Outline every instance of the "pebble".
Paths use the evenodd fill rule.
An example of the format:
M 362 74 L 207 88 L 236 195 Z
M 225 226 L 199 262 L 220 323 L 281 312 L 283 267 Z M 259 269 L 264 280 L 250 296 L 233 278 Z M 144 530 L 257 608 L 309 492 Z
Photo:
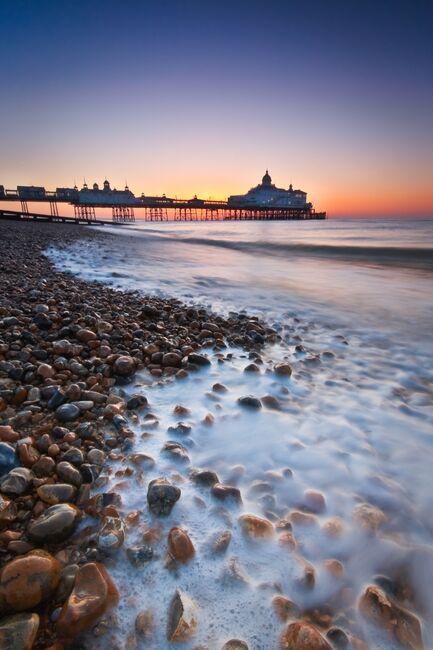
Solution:
M 280 637 L 280 646 L 281 650 L 333 650 L 331 645 L 325 640 L 316 627 L 311 624 L 306 622 L 299 621 L 289 625 Z
M 1 478 L 20 464 L 16 455 L 14 447 L 7 442 L 0 442 L 0 478 Z M 11 438 L 10 442 L 14 442 L 13 437 L 14 439 L 13 432 L 14 433 L 11 427 L 1 427 L 3 434 L 8 434 L 10 439 Z
M 145 565 L 153 559 L 154 553 L 152 547 L 148 545 L 139 546 L 129 547 L 126 550 L 126 554 L 129 561 L 131 565 L 137 568 L 141 567 Z
M 247 643 L 241 640 L 237 639 L 232 639 L 228 641 L 227 641 L 222 648 L 222 650 L 248 650 L 248 646 Z
M 160 516 L 166 516 L 170 514 L 175 504 L 179 499 L 181 495 L 181 491 L 178 487 L 174 486 L 165 478 L 158 478 L 151 481 L 148 486 L 147 499 L 150 511 L 154 514 Z
M 77 526 L 81 516 L 80 510 L 76 507 L 70 504 L 57 504 L 49 507 L 36 519 L 31 522 L 27 529 L 27 533 L 30 540 L 39 544 L 45 544 L 58 543 L 64 541 L 73 533 Z
M 34 613 L 23 613 L 9 616 L 0 620 L 0 648 L 7 650 L 32 650 L 37 634 L 40 620 L 38 614 Z
M 20 496 L 27 492 L 32 484 L 33 474 L 28 468 L 22 467 L 18 467 L 13 469 L 7 474 L 3 478 L 0 484 L 0 491 L 8 495 L 15 496 Z
M 187 563 L 194 556 L 195 552 L 194 546 L 186 530 L 178 527 L 174 527 L 170 529 L 168 536 L 168 546 L 170 555 L 176 560 L 182 563 Z
M 69 503 L 75 499 L 76 489 L 73 485 L 58 483 L 56 484 L 45 484 L 37 488 L 37 493 L 40 499 L 46 503 L 53 505 L 61 503 Z
M 255 539 L 263 539 L 272 537 L 274 533 L 274 528 L 272 524 L 269 520 L 250 514 L 244 514 L 239 517 L 239 521 L 242 531 L 247 537 Z
M 55 412 L 57 419 L 61 422 L 67 422 L 72 421 L 78 418 L 81 412 L 79 407 L 74 403 L 66 403 L 68 404 L 63 404 L 57 408 Z
M 197 626 L 197 607 L 191 598 L 184 591 L 177 590 L 174 595 L 169 607 L 167 637 L 169 641 L 186 641 L 195 633 Z
M 16 612 L 34 608 L 52 596 L 60 581 L 60 564 L 53 556 L 41 550 L 37 550 L 11 561 L 4 566 L 0 578 L 0 601 L 7 607 Z
M 212 486 L 220 482 L 218 476 L 214 471 L 206 469 L 193 469 L 190 474 L 192 481 L 200 485 L 207 486 Z
M 241 493 L 237 487 L 228 485 L 224 485 L 220 483 L 215 483 L 211 489 L 212 495 L 221 500 L 232 499 L 238 502 L 242 502 Z
M 243 407 L 256 410 L 263 408 L 260 399 L 251 395 L 248 395 L 238 398 L 238 403 Z

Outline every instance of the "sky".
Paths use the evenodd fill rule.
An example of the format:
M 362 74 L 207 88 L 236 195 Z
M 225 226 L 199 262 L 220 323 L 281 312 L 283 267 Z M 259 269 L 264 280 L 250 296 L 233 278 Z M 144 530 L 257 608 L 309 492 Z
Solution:
M 433 0 L 158 0 L 36 0 L 0 0 L 0 57 L 2 72 L 0 91 L 0 183 L 9 188 L 27 184 L 42 185 L 48 189 L 109 179 L 118 190 L 127 182 L 134 193 L 219 199 L 245 192 L 260 181 L 267 167 L 277 187 L 300 186 L 319 210 L 327 210 L 331 216 L 433 215 Z

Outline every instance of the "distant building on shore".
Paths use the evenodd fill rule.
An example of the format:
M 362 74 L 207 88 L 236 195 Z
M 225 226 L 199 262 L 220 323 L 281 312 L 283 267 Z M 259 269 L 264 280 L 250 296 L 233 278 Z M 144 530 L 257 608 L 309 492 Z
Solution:
M 305 209 L 311 207 L 311 204 L 307 203 L 307 194 L 303 191 L 299 189 L 294 189 L 291 183 L 288 189 L 278 188 L 274 185 L 267 169 L 260 184 L 252 188 L 245 195 L 233 195 L 228 198 L 228 205 L 232 207 L 254 207 L 265 206 L 279 208 Z

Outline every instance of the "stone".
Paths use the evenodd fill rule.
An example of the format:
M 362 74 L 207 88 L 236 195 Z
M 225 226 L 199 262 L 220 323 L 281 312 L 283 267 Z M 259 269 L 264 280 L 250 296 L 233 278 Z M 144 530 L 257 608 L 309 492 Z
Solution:
M 167 441 L 163 447 L 162 452 L 169 454 L 174 458 L 180 461 L 189 463 L 189 456 L 186 448 L 181 444 L 174 441 Z
M 299 621 L 289 625 L 280 637 L 280 650 L 333 650 L 331 645 L 327 642 L 317 629 L 316 627 L 311 624 L 306 622 Z
M 76 337 L 80 342 L 87 343 L 90 341 L 97 339 L 97 337 L 96 333 L 90 330 L 86 329 L 81 329 L 76 333 Z
M 348 650 L 352 647 L 350 643 L 349 639 L 346 633 L 341 629 L 336 627 L 332 627 L 327 631 L 326 636 L 328 640 L 332 643 L 336 650 Z
M 409 650 L 424 650 L 420 620 L 416 616 L 393 601 L 383 590 L 376 586 L 368 586 L 361 598 L 359 604 L 359 608 L 362 615 L 371 623 L 386 630 L 391 638 L 393 640 Z
M 289 618 L 293 617 L 297 617 L 299 614 L 299 609 L 294 602 L 285 597 L 281 595 L 276 595 L 272 600 L 272 604 L 277 615 L 281 621 L 286 622 Z
M 326 508 L 326 504 L 324 496 L 320 492 L 313 490 L 306 490 L 304 493 L 304 504 L 307 509 L 312 512 L 316 514 L 322 513 Z
M 56 416 L 59 421 L 63 422 L 67 422 L 72 421 L 78 418 L 81 412 L 79 407 L 73 403 L 66 403 L 68 404 L 63 404 L 58 407 L 55 411 Z
M 184 641 L 190 639 L 195 633 L 197 626 L 197 607 L 191 598 L 183 591 L 177 590 L 170 604 L 169 611 L 167 633 L 167 637 L 169 641 Z
M 219 555 L 225 553 L 230 543 L 232 538 L 232 534 L 230 530 L 225 530 L 220 532 L 215 535 L 212 541 L 211 548 L 212 552 Z
M 163 355 L 162 360 L 162 365 L 165 367 L 179 367 L 181 363 L 182 357 L 178 354 L 174 352 L 168 352 Z
M 44 363 L 43 363 L 38 366 L 36 373 L 38 375 L 44 379 L 52 378 L 55 375 L 55 371 L 51 365 Z
M 219 483 L 215 483 L 211 489 L 212 495 L 221 500 L 231 499 L 237 502 L 242 502 L 241 493 L 239 489 L 234 486 L 226 485 Z
M 0 428 L 0 441 L 13 443 L 18 441 L 20 436 L 10 425 L 2 425 Z M 1 467 L 1 452 L 0 455 L 0 479 L 2 474 Z M 0 410 L 1 412 L 1 407 Z M 0 448 L 1 450 L 1 445 Z
M 191 477 L 192 481 L 199 485 L 207 486 L 211 487 L 217 483 L 219 483 L 219 479 L 217 475 L 214 471 L 205 469 L 195 469 L 191 471 Z
M 27 529 L 27 533 L 30 540 L 36 543 L 41 544 L 59 543 L 67 539 L 73 533 L 77 526 L 81 515 L 80 510 L 76 507 L 70 504 L 57 504 L 49 507 L 36 519 L 31 522 Z
M 182 422 L 177 422 L 179 423 L 175 426 L 169 426 L 166 433 L 180 435 L 182 436 L 189 435 L 191 431 L 191 426 L 186 424 Z
M 23 494 L 29 490 L 33 479 L 33 474 L 30 469 L 23 467 L 16 467 L 9 472 L 6 476 L 4 476 L 0 484 L 0 491 L 3 493 L 8 495 L 19 496 Z
M 352 514 L 354 520 L 362 529 L 374 532 L 386 521 L 386 516 L 381 509 L 368 503 L 361 503 L 354 507 Z
M 161 477 L 153 480 L 149 484 L 147 498 L 149 509 L 153 514 L 160 516 L 165 516 L 169 515 L 176 502 L 178 501 L 181 495 L 181 491 L 178 487 L 174 486 L 167 481 L 167 479 Z
M 279 376 L 286 377 L 290 377 L 292 374 L 292 369 L 290 365 L 286 363 L 282 362 L 281 362 L 274 365 L 274 372 Z
M 74 587 L 68 599 L 64 604 L 56 624 L 58 633 L 61 638 L 74 638 L 94 625 L 100 617 L 104 615 L 108 610 L 117 604 L 119 596 L 117 589 L 108 573 L 103 565 L 96 563 L 86 563 L 79 568 L 76 574 Z
M 63 481 L 74 486 L 78 488 L 80 487 L 83 481 L 82 476 L 79 470 L 70 463 L 66 461 L 62 461 L 57 464 L 56 469 L 57 476 Z
M 8 527 L 10 523 L 16 519 L 17 513 L 17 508 L 13 500 L 10 500 L 2 495 L 0 495 L 0 529 L 4 527 Z
M 153 559 L 154 553 L 152 547 L 148 545 L 141 546 L 128 547 L 126 550 L 127 557 L 131 565 L 137 568 L 142 567 Z
M 252 410 L 258 410 L 262 408 L 262 405 L 259 399 L 251 395 L 241 396 L 237 401 L 242 407 L 248 408 Z
M 45 484 L 37 488 L 37 494 L 41 500 L 50 505 L 55 505 L 61 503 L 69 503 L 74 500 L 76 493 L 76 489 L 73 485 L 58 483 L 56 484 Z
M 113 364 L 113 370 L 114 374 L 123 377 L 128 377 L 135 373 L 136 366 L 135 361 L 131 356 L 122 355 L 117 358 Z
M 222 648 L 222 650 L 248 650 L 248 646 L 244 641 L 237 639 L 232 639 L 228 641 L 227 641 Z
M 190 353 L 188 356 L 188 362 L 192 364 L 198 366 L 202 366 L 200 367 L 211 365 L 211 363 L 209 359 L 205 356 L 197 353 Z
M 30 614 L 18 614 L 4 618 L 0 620 L 0 647 L 4 650 L 32 650 L 37 634 L 39 626 L 39 617 L 36 613 Z
M 15 450 L 13 446 L 7 442 L 0 442 L 0 478 L 1 478 L 13 469 L 19 466 L 19 461 L 16 455 Z M 3 430 L 10 429 L 10 432 L 13 433 L 12 427 L 1 427 Z
M 150 640 L 154 634 L 155 626 L 153 614 L 151 610 L 142 610 L 137 616 L 135 620 L 135 631 L 138 636 L 143 640 Z
M 26 555 L 15 559 L 5 565 L 0 576 L 0 602 L 4 603 L 7 608 L 13 611 L 21 611 L 34 608 L 52 596 L 60 580 L 61 565 L 52 555 L 38 549 Z
M 249 514 L 244 514 L 239 517 L 239 521 L 243 534 L 250 538 L 259 539 L 269 538 L 273 536 L 274 532 L 274 528 L 271 522 L 264 518 Z
M 107 552 L 115 550 L 119 548 L 123 545 L 125 537 L 124 526 L 121 518 L 106 516 L 97 537 L 97 544 L 99 548 Z
M 128 410 L 136 410 L 142 408 L 144 408 L 148 406 L 148 402 L 147 398 L 143 395 L 139 394 L 133 394 L 128 400 L 126 405 Z
M 194 546 L 186 530 L 178 527 L 174 527 L 170 529 L 168 536 L 168 546 L 170 555 L 176 560 L 182 563 L 187 563 L 194 556 L 195 552 Z

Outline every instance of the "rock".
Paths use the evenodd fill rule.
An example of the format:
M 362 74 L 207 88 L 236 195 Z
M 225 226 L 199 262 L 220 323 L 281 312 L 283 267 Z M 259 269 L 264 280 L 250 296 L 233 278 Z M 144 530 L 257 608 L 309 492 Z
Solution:
M 123 355 L 118 357 L 115 361 L 113 365 L 113 370 L 114 374 L 123 377 L 128 377 L 135 373 L 136 365 L 134 359 L 129 356 Z
M 168 641 L 182 641 L 187 640 L 193 636 L 197 627 L 197 609 L 195 604 L 187 594 L 179 590 L 177 590 L 170 604 L 168 622 L 167 635 Z
M 87 343 L 90 341 L 97 339 L 97 335 L 93 331 L 86 329 L 81 329 L 76 333 L 76 337 L 80 342 Z
M 126 405 L 128 410 L 136 410 L 142 408 L 147 407 L 148 403 L 148 402 L 147 398 L 143 395 L 139 394 L 133 394 L 128 400 Z
M 9 527 L 9 524 L 16 519 L 17 513 L 17 509 L 16 505 L 13 500 L 10 500 L 1 495 L 0 496 L 0 529 L 4 527 Z
M 225 530 L 218 533 L 217 532 L 212 541 L 211 548 L 212 552 L 219 555 L 225 553 L 230 543 L 232 538 L 232 534 L 230 530 Z
M 262 405 L 259 399 L 251 395 L 247 395 L 241 397 L 237 400 L 240 405 L 246 408 L 257 410 L 262 408 Z
M 72 403 L 67 403 L 59 406 L 55 411 L 56 416 L 59 421 L 63 422 L 67 422 L 72 421 L 79 417 L 80 413 L 81 413 L 80 409 L 76 404 Z
M 19 461 L 16 455 L 14 447 L 6 442 L 0 442 L 0 478 L 1 478 L 13 469 L 19 466 Z M 6 427 L 2 427 L 2 429 L 6 429 Z M 13 430 L 9 427 L 12 433 Z
M 52 596 L 60 580 L 60 563 L 48 553 L 38 550 L 13 560 L 4 566 L 0 576 L 0 602 L 4 603 L 7 608 L 14 611 L 21 611 L 33 608 Z
M 155 628 L 154 619 L 153 614 L 151 610 L 142 610 L 137 616 L 135 620 L 135 632 L 140 638 L 144 640 L 148 640 L 152 638 Z
M 69 503 L 74 500 L 76 493 L 76 488 L 68 484 L 56 483 L 58 484 L 45 484 L 37 488 L 37 493 L 40 499 L 46 503 L 53 505 L 61 503 Z
M 244 641 L 237 639 L 232 639 L 228 641 L 227 641 L 222 648 L 222 650 L 248 650 L 248 646 Z
M 195 552 L 194 546 L 186 530 L 174 526 L 169 532 L 168 537 L 169 554 L 176 560 L 182 563 L 186 563 L 194 556 Z
M 61 542 L 68 538 L 74 531 L 78 524 L 81 514 L 79 509 L 70 504 L 57 504 L 49 507 L 36 519 L 30 523 L 27 529 L 27 533 L 30 540 L 39 544 L 48 544 Z
M 385 592 L 376 586 L 369 586 L 362 596 L 359 605 L 360 612 L 370 622 L 386 630 L 393 640 L 409 650 L 424 650 L 420 621 L 415 615 L 398 605 L 385 594 Z
M 325 640 L 316 627 L 309 623 L 299 621 L 289 625 L 280 638 L 280 650 L 333 650 L 331 645 Z
M 108 552 L 118 549 L 123 545 L 125 537 L 123 521 L 120 518 L 107 516 L 104 520 L 97 537 L 97 542 L 98 548 Z
M 250 364 L 249 364 L 244 368 L 244 372 L 247 373 L 260 373 L 260 369 L 256 364 L 252 363 Z
M 169 515 L 176 502 L 178 501 L 181 495 L 181 490 L 177 487 L 172 485 L 164 478 L 159 478 L 151 481 L 148 488 L 147 499 L 150 511 L 156 515 Z
M 274 365 L 274 371 L 278 376 L 289 377 L 290 377 L 292 373 L 292 369 L 290 365 L 286 363 L 282 362 Z
M 268 395 L 264 395 L 261 399 L 262 404 L 266 407 L 270 409 L 276 410 L 280 410 L 281 408 L 281 404 L 280 402 L 275 396 L 267 394 Z
M 12 427 L 8 425 L 0 426 L 0 441 L 13 443 L 18 441 L 20 437 L 18 433 L 14 431 Z M 0 454 L 0 479 L 2 474 L 1 467 L 1 451 Z M 1 412 L 1 407 L 0 410 Z M 0 448 L 1 450 L 1 445 Z
M 363 503 L 357 505 L 353 510 L 352 514 L 354 521 L 362 528 L 374 532 L 386 521 L 386 515 L 379 508 L 368 503 Z
M 326 504 L 324 496 L 320 492 L 313 490 L 306 490 L 304 493 L 304 503 L 307 509 L 311 512 L 318 514 L 323 512 L 326 508 Z
M 169 454 L 176 459 L 180 461 L 187 462 L 189 463 L 189 456 L 186 448 L 181 444 L 174 441 L 167 441 L 164 445 L 162 452 Z
M 95 624 L 98 619 L 109 609 L 118 603 L 118 591 L 103 565 L 95 563 L 89 563 L 81 566 L 77 572 L 74 587 L 67 601 L 63 606 L 56 625 L 58 633 L 61 638 L 74 638 Z
M 234 486 L 226 485 L 219 483 L 215 483 L 211 489 L 212 495 L 221 500 L 232 499 L 238 502 L 242 502 L 241 493 L 239 489 Z
M 274 532 L 274 528 L 271 522 L 264 518 L 249 514 L 239 516 L 239 522 L 243 533 L 250 538 L 259 539 L 269 538 L 273 536 Z
M 341 629 L 336 627 L 332 627 L 327 631 L 326 636 L 328 640 L 332 643 L 336 650 L 348 650 L 352 647 L 350 643 L 349 639 L 346 633 Z
M 56 468 L 56 472 L 58 476 L 61 480 L 78 488 L 81 486 L 83 480 L 80 471 L 70 463 L 66 461 L 62 461 L 57 464 Z
M 127 548 L 126 551 L 127 557 L 132 566 L 137 568 L 141 567 L 146 564 L 153 559 L 154 553 L 152 547 L 148 545 L 144 545 L 142 546 L 136 546 Z
M 211 470 L 201 469 L 195 469 L 191 471 L 191 477 L 192 481 L 200 485 L 207 486 L 212 486 L 219 482 L 219 478 L 215 472 Z
M 162 360 L 162 365 L 165 367 L 179 367 L 181 363 L 182 357 L 178 354 L 174 352 L 168 352 L 163 355 Z
M 31 650 L 37 635 L 39 624 L 39 616 L 36 614 L 19 614 L 7 617 L 0 620 L 0 647 L 4 650 Z
M 38 375 L 44 379 L 51 378 L 55 375 L 55 371 L 51 365 L 44 363 L 43 363 L 38 366 L 36 373 Z
M 32 466 L 32 471 L 38 478 L 47 477 L 53 474 L 55 467 L 55 462 L 51 457 L 47 456 L 41 456 Z
M 0 491 L 8 495 L 19 496 L 28 491 L 31 485 L 33 477 L 33 473 L 28 468 L 22 467 L 18 467 L 13 469 L 5 476 L 3 478 L 0 485 Z
M 167 432 L 167 433 L 171 434 L 182 435 L 182 436 L 189 435 L 191 431 L 191 426 L 186 424 L 182 422 L 179 422 L 175 427 L 173 426 L 168 427 Z
M 294 602 L 285 597 L 280 595 L 276 595 L 272 600 L 272 604 L 277 615 L 281 621 L 286 622 L 289 618 L 293 617 L 297 617 L 299 614 L 299 609 Z
M 211 363 L 209 359 L 205 356 L 197 353 L 190 353 L 188 356 L 188 362 L 194 365 L 202 367 L 205 366 L 211 365 Z

